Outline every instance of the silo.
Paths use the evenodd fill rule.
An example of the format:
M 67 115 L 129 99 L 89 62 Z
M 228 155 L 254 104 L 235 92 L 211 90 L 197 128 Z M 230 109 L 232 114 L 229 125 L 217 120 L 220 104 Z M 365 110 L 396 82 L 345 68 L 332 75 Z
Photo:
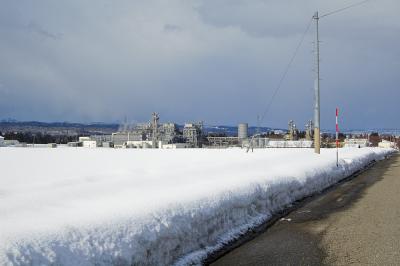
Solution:
M 240 123 L 238 126 L 238 137 L 240 140 L 247 139 L 248 137 L 248 124 L 246 123 Z

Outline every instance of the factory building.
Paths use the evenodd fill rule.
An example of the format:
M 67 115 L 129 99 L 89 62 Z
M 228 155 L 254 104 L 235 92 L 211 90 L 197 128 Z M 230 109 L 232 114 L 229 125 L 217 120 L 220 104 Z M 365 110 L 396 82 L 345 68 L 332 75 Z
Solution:
M 225 136 L 221 137 L 213 136 L 208 136 L 207 139 L 208 143 L 210 147 L 228 147 L 239 146 L 239 138 L 237 137 L 231 137 Z
M 173 143 L 182 135 L 179 131 L 178 126 L 174 123 L 165 123 L 159 124 L 159 115 L 153 112 L 151 121 L 147 123 L 140 123 L 130 127 L 126 126 L 122 127 L 122 130 L 119 131 L 112 134 L 109 141 L 113 143 L 114 147 L 143 148 L 156 148 L 161 145 L 158 143 L 167 144 Z
M 134 141 L 127 141 L 124 145 L 125 148 L 152 148 L 153 146 L 153 141 L 151 140 L 144 140 L 138 141 L 132 140 Z
M 164 143 L 173 143 L 180 133 L 177 125 L 173 123 L 163 123 L 165 124 L 161 124 L 161 125 L 158 130 L 159 130 L 159 140 L 163 142 Z
M 183 138 L 185 139 L 186 143 L 189 143 L 191 147 L 195 148 L 203 146 L 201 140 L 203 128 L 203 123 L 201 122 L 197 123 L 186 123 L 183 129 Z
M 114 145 L 114 147 L 121 147 L 130 141 L 141 141 L 146 140 L 146 134 L 145 134 L 142 132 L 135 131 L 131 131 L 129 132 L 120 132 L 112 133 L 111 137 L 111 141 Z
M 190 144 L 186 143 L 174 143 L 166 144 L 160 143 L 159 146 L 159 148 L 164 149 L 173 149 L 186 148 L 190 148 Z
M 11 146 L 16 147 L 23 146 L 24 144 L 19 142 L 18 140 L 7 140 L 3 139 L 3 145 L 6 146 Z
M 67 145 L 69 147 L 79 147 L 80 146 L 80 142 L 68 142 Z
M 104 146 L 103 143 L 107 146 L 109 144 L 106 144 L 111 142 L 111 135 L 92 135 L 91 134 L 90 139 L 96 141 L 98 147 L 101 146 L 105 147 Z
M 207 137 L 208 146 L 211 147 L 235 147 L 242 146 L 246 144 L 248 144 L 249 140 L 248 139 L 249 135 L 248 134 L 248 124 L 246 123 L 239 123 L 237 129 L 237 136 L 228 136 L 227 134 L 223 133 L 214 133 L 210 132 Z
M 180 131 L 178 125 L 174 123 L 159 123 L 159 117 L 158 113 L 153 113 L 150 122 L 137 124 L 132 126 L 125 125 L 121 126 L 119 131 L 107 136 L 92 136 L 92 139 L 100 143 L 108 142 L 112 143 L 113 147 L 120 148 L 174 148 L 197 147 L 201 147 L 202 143 L 203 123 L 186 123 L 182 131 Z M 167 145 L 169 144 L 177 144 L 175 145 Z
M 97 143 L 94 139 L 93 141 L 90 137 L 79 137 L 79 143 L 81 143 L 81 146 L 87 148 L 95 148 L 97 147 Z
M 114 146 L 114 144 L 110 141 L 106 141 L 102 142 L 101 146 L 105 148 L 113 148 Z
M 288 124 L 288 133 L 285 137 L 286 140 L 291 140 L 289 141 L 298 140 L 298 135 L 299 131 L 297 129 L 295 124 L 293 120 L 290 120 Z
M 313 140 L 313 131 L 314 125 L 312 120 L 309 120 L 307 124 L 305 125 L 306 133 L 306 140 Z
M 96 148 L 97 146 L 97 142 L 95 141 L 90 140 L 86 140 L 82 142 L 82 147 L 87 148 Z

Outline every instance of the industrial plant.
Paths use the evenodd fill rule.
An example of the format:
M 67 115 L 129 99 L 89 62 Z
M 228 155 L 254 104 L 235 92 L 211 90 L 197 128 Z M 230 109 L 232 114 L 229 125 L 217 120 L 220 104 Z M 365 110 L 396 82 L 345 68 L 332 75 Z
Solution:
M 149 122 L 132 125 L 125 124 L 121 126 L 119 130 L 108 135 L 92 135 L 86 140 L 80 139 L 78 143 L 69 143 L 69 145 L 80 145 L 85 146 L 85 141 L 95 141 L 98 147 L 131 148 L 201 148 L 203 143 L 204 134 L 203 133 L 203 122 L 198 122 L 186 123 L 182 129 L 175 123 L 168 122 L 163 124 L 159 122 L 160 118 L 158 113 L 153 113 Z
M 306 123 L 303 130 L 299 129 L 293 120 L 289 120 L 287 130 L 254 127 L 250 128 L 248 123 L 239 123 L 237 127 L 205 126 L 203 122 L 188 122 L 182 125 L 171 122 L 161 122 L 159 113 L 153 113 L 148 122 L 131 124 L 125 122 L 120 125 L 114 125 L 110 126 L 102 125 L 91 126 L 91 132 L 86 129 L 79 134 L 73 130 L 78 126 L 73 123 L 74 129 L 69 131 L 65 124 L 62 125 L 64 131 L 74 133 L 66 135 L 60 135 L 56 138 L 52 138 L 45 130 L 47 128 L 40 124 L 38 129 L 34 128 L 34 124 L 29 123 L 29 128 L 37 131 L 16 133 L 14 125 L 11 130 L 6 130 L 4 137 L 0 135 L 0 147 L 46 147 L 55 148 L 59 146 L 93 148 L 122 148 L 155 149 L 200 148 L 223 148 L 236 147 L 247 148 L 248 151 L 257 148 L 314 148 L 314 125 L 312 119 Z M 397 147 L 400 138 L 394 136 L 384 136 L 367 135 L 353 136 L 340 134 L 339 147 L 365 147 L 370 146 Z M 336 147 L 334 136 L 324 132 L 321 136 L 321 147 L 331 148 Z M 62 139 L 66 142 L 57 141 Z M 37 132 L 39 130 L 44 132 Z
M 202 122 L 190 122 L 186 123 L 182 126 L 172 122 L 160 123 L 160 117 L 158 113 L 153 113 L 150 120 L 146 123 L 139 123 L 132 125 L 126 123 L 121 126 L 118 131 L 110 134 L 94 135 L 79 138 L 78 142 L 70 142 L 67 146 L 80 147 L 78 146 L 86 147 L 131 148 L 175 149 L 180 148 L 212 148 L 245 147 L 253 149 L 258 148 L 309 148 L 313 147 L 313 124 L 311 120 L 305 125 L 305 131 L 300 131 L 292 119 L 288 122 L 288 131 L 272 131 L 260 132 L 259 127 L 254 134 L 250 135 L 248 123 L 240 123 L 237 127 L 237 131 L 233 134 L 227 134 L 223 132 L 214 132 L 211 130 L 206 131 Z

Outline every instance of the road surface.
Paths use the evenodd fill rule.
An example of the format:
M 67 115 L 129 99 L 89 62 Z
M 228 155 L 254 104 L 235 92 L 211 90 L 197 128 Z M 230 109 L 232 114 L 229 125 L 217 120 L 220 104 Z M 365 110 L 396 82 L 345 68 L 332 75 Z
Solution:
M 396 154 L 392 158 L 377 163 L 371 168 L 351 180 L 341 183 L 325 193 L 305 201 L 300 207 L 278 221 L 254 239 L 240 246 L 213 263 L 212 266 L 235 265 L 373 265 L 400 265 L 400 155 Z

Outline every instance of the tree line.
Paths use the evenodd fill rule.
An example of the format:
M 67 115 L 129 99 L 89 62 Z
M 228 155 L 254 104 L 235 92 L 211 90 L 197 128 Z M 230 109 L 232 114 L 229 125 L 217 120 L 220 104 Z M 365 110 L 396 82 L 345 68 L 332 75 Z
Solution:
M 0 131 L 0 135 L 4 137 L 7 140 L 17 140 L 20 142 L 28 143 L 43 144 L 51 143 L 64 144 L 78 140 L 76 136 L 61 135 L 57 135 L 43 134 L 40 132 L 36 133 L 28 132 L 5 132 L 3 135 Z

